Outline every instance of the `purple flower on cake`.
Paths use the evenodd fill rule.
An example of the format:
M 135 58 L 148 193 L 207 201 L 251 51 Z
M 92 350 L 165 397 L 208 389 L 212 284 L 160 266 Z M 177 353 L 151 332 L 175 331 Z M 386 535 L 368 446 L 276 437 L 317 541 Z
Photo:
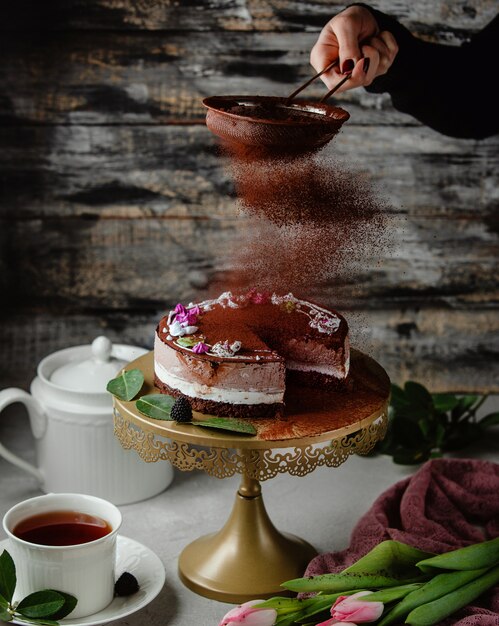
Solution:
M 331 619 L 322 622 L 316 626 L 338 626 L 341 624 L 356 624 L 375 621 L 381 617 L 385 606 L 382 602 L 363 600 L 361 598 L 372 593 L 371 591 L 362 591 L 356 593 L 351 596 L 339 596 L 331 609 Z
M 186 312 L 186 308 L 180 303 L 179 303 L 175 306 L 174 311 L 174 313 L 178 315 L 184 315 Z
M 236 626 L 242 624 L 245 626 L 273 626 L 277 617 L 277 613 L 275 609 L 259 609 L 256 605 L 264 600 L 252 600 L 230 610 L 224 617 L 219 624 L 219 626 Z
M 211 347 L 203 342 L 199 342 L 195 345 L 194 345 L 192 349 L 194 353 L 199 354 L 203 354 L 209 351 Z

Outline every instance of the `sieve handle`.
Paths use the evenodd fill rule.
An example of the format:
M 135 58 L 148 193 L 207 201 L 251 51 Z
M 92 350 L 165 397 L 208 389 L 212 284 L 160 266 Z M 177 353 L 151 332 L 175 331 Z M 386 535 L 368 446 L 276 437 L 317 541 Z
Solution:
M 322 70 L 296 89 L 295 91 L 290 94 L 286 100 L 285 105 L 287 106 L 293 98 L 294 98 L 317 78 L 328 71 L 333 67 L 338 64 L 340 58 L 337 58 L 328 65 Z
M 320 103 L 323 103 L 339 89 L 351 76 L 351 73 L 349 73 L 338 83 L 327 93 L 321 98 Z

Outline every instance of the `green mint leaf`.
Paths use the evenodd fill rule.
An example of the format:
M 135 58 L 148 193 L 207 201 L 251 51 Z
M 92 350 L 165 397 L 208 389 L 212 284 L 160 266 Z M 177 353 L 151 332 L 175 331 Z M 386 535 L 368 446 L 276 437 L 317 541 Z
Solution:
M 16 584 L 16 572 L 15 565 L 9 553 L 5 549 L 0 556 L 0 594 L 9 604 L 12 600 Z
M 29 618 L 47 618 L 57 613 L 65 605 L 65 599 L 62 595 L 55 591 L 49 590 L 42 590 L 28 595 L 17 605 L 16 612 Z
M 479 426 L 482 428 L 488 428 L 495 425 L 499 424 L 499 412 L 494 412 L 483 417 L 479 422 Z
M 58 621 L 64 618 L 68 615 L 73 611 L 77 604 L 77 598 L 74 596 L 65 592 L 59 591 L 55 591 L 64 598 L 64 605 L 54 614 L 50 616 L 52 620 Z M 49 591 L 54 591 L 53 589 Z
M 171 415 L 171 409 L 175 401 L 173 397 L 163 394 L 151 394 L 139 398 L 136 402 L 136 408 L 144 415 L 151 418 L 161 420 L 172 420 Z
M 0 607 L 0 620 L 7 622 L 12 621 L 13 617 L 11 613 L 5 609 Z
M 242 434 L 255 435 L 257 432 L 254 426 L 250 423 L 230 418 L 218 417 L 211 417 L 201 421 L 192 421 L 193 425 L 210 428 L 225 430 Z
M 106 389 L 109 392 L 119 399 L 125 401 L 130 401 L 138 394 L 144 382 L 144 376 L 141 370 L 137 369 L 133 369 L 128 371 L 124 371 L 117 377 L 108 382 Z
M 10 607 L 10 603 L 1 595 L 0 596 L 0 609 L 7 609 Z
M 183 337 L 179 337 L 176 341 L 177 344 L 183 347 L 192 347 L 201 341 L 197 338 L 190 336 L 185 336 Z

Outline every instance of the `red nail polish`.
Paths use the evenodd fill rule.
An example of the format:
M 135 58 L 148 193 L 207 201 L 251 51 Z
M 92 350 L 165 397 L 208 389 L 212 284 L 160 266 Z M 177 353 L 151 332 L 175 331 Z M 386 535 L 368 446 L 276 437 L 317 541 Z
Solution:
M 364 60 L 363 65 L 363 69 L 364 73 L 367 73 L 370 65 L 370 58 L 366 57 Z
M 355 65 L 355 62 L 351 59 L 347 59 L 343 62 L 342 67 L 342 73 L 344 74 L 350 72 L 354 69 Z

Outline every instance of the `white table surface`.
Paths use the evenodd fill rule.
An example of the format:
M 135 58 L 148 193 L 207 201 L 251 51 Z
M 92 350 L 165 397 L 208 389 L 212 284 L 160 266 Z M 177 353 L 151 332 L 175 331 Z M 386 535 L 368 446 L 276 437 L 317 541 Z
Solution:
M 219 530 L 228 517 L 239 482 L 237 477 L 220 480 L 199 472 L 182 473 L 175 470 L 175 478 L 169 488 L 160 495 L 139 503 L 122 506 L 123 524 L 121 533 L 149 547 L 162 559 L 166 570 L 166 583 L 160 595 L 146 607 L 125 619 L 113 623 L 119 626 L 216 626 L 223 615 L 232 606 L 201 597 L 184 587 L 177 575 L 177 558 L 184 546 L 201 535 Z M 378 495 L 395 482 L 413 473 L 418 468 L 396 465 L 386 456 L 364 457 L 352 456 L 340 468 L 319 468 L 304 478 L 281 475 L 263 483 L 263 496 L 268 513 L 278 529 L 296 534 L 308 540 L 321 552 L 343 549 L 348 546 L 350 534 L 356 522 L 369 508 Z M 0 441 L 12 451 L 34 463 L 33 443 L 26 414 L 17 406 L 11 406 L 0 417 Z M 19 501 L 41 494 L 35 479 L 0 458 L 0 516 Z M 483 446 L 466 449 L 458 455 L 499 462 L 499 433 L 497 427 Z M 499 395 L 484 403 L 483 411 L 499 410 Z M 5 537 L 0 528 L 0 539 Z

